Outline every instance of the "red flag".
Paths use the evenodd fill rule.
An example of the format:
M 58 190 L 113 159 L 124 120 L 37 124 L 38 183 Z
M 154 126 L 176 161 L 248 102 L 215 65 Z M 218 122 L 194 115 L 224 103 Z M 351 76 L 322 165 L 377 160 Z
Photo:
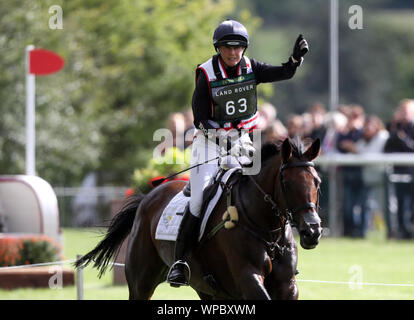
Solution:
M 30 66 L 29 73 L 37 75 L 45 75 L 57 72 L 58 71 L 63 68 L 64 64 L 64 59 L 57 54 L 51 51 L 43 49 L 35 49 L 30 51 Z

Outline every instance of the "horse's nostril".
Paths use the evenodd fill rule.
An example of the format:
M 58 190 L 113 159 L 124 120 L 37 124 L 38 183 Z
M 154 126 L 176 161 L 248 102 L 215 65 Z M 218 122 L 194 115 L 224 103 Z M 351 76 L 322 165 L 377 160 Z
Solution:
M 300 231 L 300 235 L 306 238 L 311 239 L 315 238 L 319 238 L 321 234 L 321 228 L 315 227 L 317 228 L 307 228 Z
M 312 234 L 311 230 L 302 230 L 301 232 L 302 236 L 307 237 L 311 237 L 312 235 Z

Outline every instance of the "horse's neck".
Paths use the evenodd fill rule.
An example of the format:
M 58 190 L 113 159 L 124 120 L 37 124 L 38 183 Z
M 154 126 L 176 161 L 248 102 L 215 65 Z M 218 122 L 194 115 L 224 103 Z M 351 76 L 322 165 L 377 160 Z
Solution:
M 274 156 L 264 163 L 258 175 L 254 177 L 256 181 L 261 187 L 265 192 L 273 197 L 274 195 L 277 182 L 277 178 L 280 166 L 280 160 L 278 156 Z
M 279 222 L 276 218 L 276 214 L 272 211 L 272 207 L 270 203 L 265 201 L 264 195 L 250 179 L 243 186 L 242 195 L 244 199 L 249 199 L 243 201 L 246 203 L 248 202 L 248 206 L 252 212 L 249 212 L 251 216 L 255 218 L 256 222 L 261 225 L 269 228 L 272 227 L 279 227 L 275 224 Z M 275 156 L 263 164 L 261 169 L 258 175 L 252 177 L 262 189 L 267 194 L 275 201 L 274 197 L 275 193 L 275 188 L 277 188 L 278 174 L 280 166 L 280 161 L 279 157 Z

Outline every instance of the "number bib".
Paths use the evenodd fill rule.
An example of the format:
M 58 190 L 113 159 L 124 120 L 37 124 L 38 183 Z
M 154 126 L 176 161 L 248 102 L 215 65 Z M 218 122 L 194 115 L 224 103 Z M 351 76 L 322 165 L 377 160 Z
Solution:
M 241 120 L 251 117 L 257 110 L 257 104 L 256 81 L 254 73 L 241 75 L 235 78 L 218 80 L 210 82 L 213 104 L 213 119 L 219 123 L 230 122 L 237 120 Z

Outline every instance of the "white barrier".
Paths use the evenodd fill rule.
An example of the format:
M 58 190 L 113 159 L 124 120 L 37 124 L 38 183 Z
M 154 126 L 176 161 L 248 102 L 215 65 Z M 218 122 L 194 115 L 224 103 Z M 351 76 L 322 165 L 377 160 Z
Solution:
M 408 283 L 403 284 L 387 283 L 370 283 L 366 282 L 344 281 L 316 280 L 296 279 L 297 282 L 311 283 L 328 284 L 335 284 L 353 286 L 357 285 L 360 286 L 376 286 L 399 287 L 414 287 L 414 284 Z M 74 263 L 78 259 L 82 257 L 81 255 L 77 255 L 77 259 L 58 261 L 42 263 L 28 265 L 24 265 L 5 267 L 0 267 L 0 270 L 5 269 L 27 268 L 43 266 L 50 265 L 60 265 L 70 263 Z M 84 300 L 84 285 L 83 268 L 78 268 L 76 271 L 76 278 L 77 296 L 77 300 Z M 111 264 L 116 266 L 125 267 L 125 264 L 112 262 Z
M 315 163 L 323 167 L 342 165 L 352 166 L 379 165 L 389 165 L 410 166 L 414 166 L 414 153 L 398 153 L 376 154 L 348 154 L 334 153 L 332 154 L 322 155 L 315 159 Z
M 414 166 L 414 153 L 392 153 L 370 154 L 349 154 L 333 153 L 320 156 L 313 161 L 323 169 L 328 170 L 329 178 L 329 204 L 328 208 L 329 222 L 329 236 L 342 236 L 342 223 L 338 217 L 336 177 L 336 166 L 374 166 L 379 169 L 381 168 L 385 171 L 391 166 L 395 165 L 400 166 Z

